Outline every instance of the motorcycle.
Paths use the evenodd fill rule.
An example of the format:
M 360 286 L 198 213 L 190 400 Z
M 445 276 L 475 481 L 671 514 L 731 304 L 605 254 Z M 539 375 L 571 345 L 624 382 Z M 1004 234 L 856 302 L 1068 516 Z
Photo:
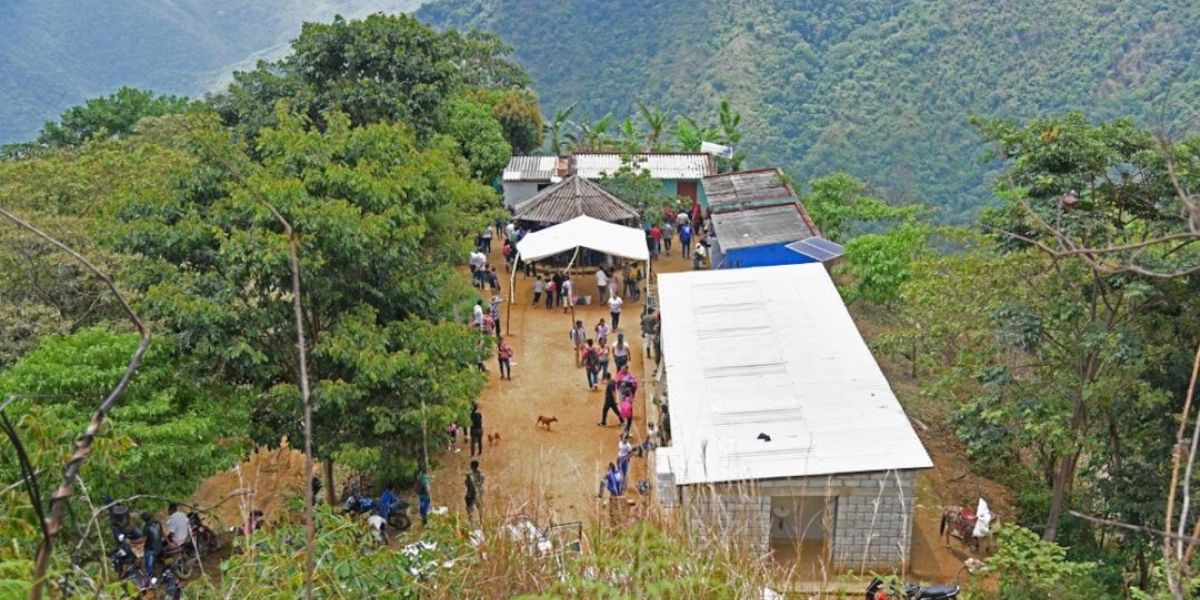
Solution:
M 162 575 L 146 578 L 140 583 L 139 588 L 140 598 L 147 599 L 180 600 L 182 596 L 182 589 L 183 585 L 174 568 L 164 568 Z
M 199 565 L 201 558 L 196 546 L 189 541 L 179 546 L 171 546 L 163 549 L 160 560 L 164 573 L 169 571 L 180 579 L 189 579 L 194 576 Z
M 139 560 L 131 546 L 128 540 L 124 534 L 118 534 L 117 539 L 117 545 L 110 556 L 111 565 L 118 578 L 124 579 L 133 577 L 137 575 L 140 569 Z
M 402 499 L 397 498 L 391 505 L 387 522 L 389 528 L 399 531 L 406 531 L 411 525 L 411 520 L 407 512 L 410 504 Z M 364 495 L 350 494 L 343 503 L 342 508 L 343 514 L 360 515 L 375 512 L 377 502 L 369 496 Z
M 936 585 L 923 588 L 913 583 L 905 583 L 898 589 L 895 584 L 889 584 L 878 578 L 874 578 L 866 592 L 866 600 L 950 600 L 957 599 L 960 591 L 960 586 L 954 584 Z
M 195 541 L 201 556 L 206 555 L 216 550 L 220 547 L 220 542 L 218 537 L 214 531 L 203 523 L 199 511 L 188 512 L 188 519 L 191 539 Z

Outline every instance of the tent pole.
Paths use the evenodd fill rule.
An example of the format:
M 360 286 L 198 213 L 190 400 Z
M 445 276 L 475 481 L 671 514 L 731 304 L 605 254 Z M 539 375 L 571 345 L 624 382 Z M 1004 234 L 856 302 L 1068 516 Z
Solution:
M 579 246 L 576 246 L 574 253 L 565 270 L 567 275 L 570 276 L 570 271 L 579 255 Z M 573 329 L 575 320 L 575 303 L 569 293 L 567 299 L 567 300 L 570 305 L 571 323 Z M 572 292 L 574 292 L 576 285 L 572 278 Z
M 505 336 L 511 333 L 511 315 L 512 305 L 515 300 L 515 278 L 521 259 L 521 255 L 518 249 L 515 256 L 510 277 L 510 286 L 509 301 L 507 309 L 507 314 L 505 326 Z

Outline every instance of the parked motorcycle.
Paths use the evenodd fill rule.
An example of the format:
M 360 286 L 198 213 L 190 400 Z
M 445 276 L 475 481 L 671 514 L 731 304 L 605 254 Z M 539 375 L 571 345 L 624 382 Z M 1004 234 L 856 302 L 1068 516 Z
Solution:
M 139 560 L 131 546 L 127 538 L 124 534 L 118 534 L 117 539 L 117 545 L 110 556 L 111 565 L 118 578 L 124 579 L 133 577 L 137 575 L 139 570 Z
M 164 548 L 160 560 L 164 573 L 170 571 L 180 579 L 189 579 L 195 575 L 200 563 L 201 558 L 196 546 L 189 542 L 182 545 Z
M 960 586 L 955 584 L 937 585 L 923 588 L 913 583 L 905 583 L 898 589 L 895 584 L 889 584 L 878 578 L 874 578 L 866 592 L 866 600 L 950 600 L 957 599 L 960 591 Z
M 199 552 L 202 557 L 216 550 L 220 547 L 220 542 L 218 536 L 213 530 L 203 523 L 199 511 L 188 512 L 188 518 L 191 538 L 198 547 Z
M 359 515 L 375 512 L 378 502 L 369 496 L 364 495 L 350 494 L 342 504 L 342 510 L 343 514 Z M 406 531 L 411 525 L 411 520 L 407 512 L 410 503 L 398 498 L 392 503 L 387 522 L 389 528 L 399 531 Z
M 179 576 L 173 568 L 165 568 L 161 575 L 143 579 L 139 586 L 140 597 L 144 599 L 165 600 L 181 600 L 183 585 Z

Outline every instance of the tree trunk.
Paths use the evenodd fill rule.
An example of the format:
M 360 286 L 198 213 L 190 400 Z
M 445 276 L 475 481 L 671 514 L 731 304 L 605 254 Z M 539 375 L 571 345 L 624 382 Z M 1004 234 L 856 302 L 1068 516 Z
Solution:
M 326 504 L 335 510 L 337 501 L 334 489 L 334 463 L 332 458 L 328 458 L 323 462 L 324 470 Z
M 1047 521 L 1047 525 L 1042 540 L 1053 543 L 1056 539 L 1065 497 L 1072 483 L 1079 454 L 1078 449 L 1075 454 L 1069 457 L 1062 457 L 1060 467 L 1054 481 L 1053 492 L 1053 498 Z

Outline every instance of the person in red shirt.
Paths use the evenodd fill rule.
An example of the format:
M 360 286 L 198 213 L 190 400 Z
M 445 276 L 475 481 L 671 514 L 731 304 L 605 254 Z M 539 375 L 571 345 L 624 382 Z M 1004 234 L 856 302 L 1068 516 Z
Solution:
M 651 227 L 650 232 L 651 243 L 649 249 L 651 258 L 657 258 L 662 238 L 662 232 L 659 226 L 656 224 Z

